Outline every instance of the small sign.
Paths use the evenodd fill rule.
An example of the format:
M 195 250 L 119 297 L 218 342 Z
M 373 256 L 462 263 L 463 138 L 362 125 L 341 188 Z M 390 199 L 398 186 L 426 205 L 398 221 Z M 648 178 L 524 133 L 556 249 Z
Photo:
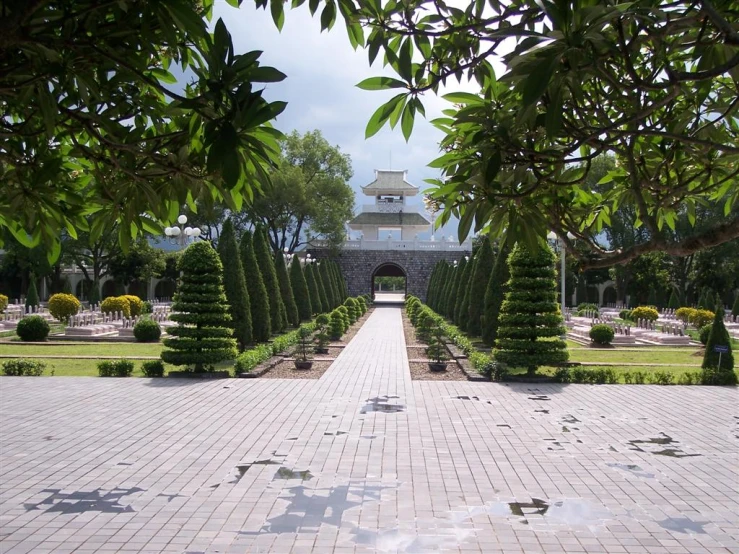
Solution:
M 719 353 L 728 353 L 729 349 L 728 345 L 715 345 L 714 348 L 714 352 Z

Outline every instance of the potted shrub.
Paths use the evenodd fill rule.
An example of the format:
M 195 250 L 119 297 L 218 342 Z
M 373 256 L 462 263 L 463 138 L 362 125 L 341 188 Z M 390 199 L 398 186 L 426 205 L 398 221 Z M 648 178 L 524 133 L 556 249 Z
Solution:
M 303 325 L 298 330 L 298 342 L 295 359 L 294 360 L 295 369 L 300 370 L 310 370 L 314 362 L 308 358 L 308 352 L 309 344 L 311 341 L 311 331 Z
M 437 325 L 431 329 L 428 345 L 426 352 L 430 360 L 428 364 L 431 371 L 445 371 L 447 367 L 447 360 L 448 360 L 446 348 L 443 339 L 443 330 Z
M 316 345 L 313 351 L 317 354 L 326 354 L 329 352 L 328 345 L 330 341 L 330 337 L 328 333 L 328 327 L 330 320 L 327 314 L 320 314 L 315 321 L 317 334 L 315 335 Z

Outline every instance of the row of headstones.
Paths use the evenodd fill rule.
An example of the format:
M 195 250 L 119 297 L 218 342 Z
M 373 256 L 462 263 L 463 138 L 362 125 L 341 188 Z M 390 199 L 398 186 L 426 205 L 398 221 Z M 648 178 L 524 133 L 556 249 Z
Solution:
M 604 307 L 613 309 L 620 310 L 626 309 L 626 305 L 624 303 L 620 303 L 616 302 L 618 303 L 605 303 Z
M 608 325 L 613 329 L 616 334 L 627 336 L 631 336 L 631 326 L 610 320 L 602 320 L 597 324 L 604 324 Z M 595 325 L 597 323 L 591 323 L 591 325 Z
M 641 329 L 652 330 L 652 331 L 659 330 L 663 333 L 673 334 L 674 335 L 684 336 L 684 329 L 688 326 L 685 324 L 671 323 L 658 325 L 653 321 L 646 319 L 638 319 L 636 322 L 637 327 Z
M 106 313 L 88 311 L 70 317 L 68 326 L 73 327 L 79 327 L 103 323 L 103 324 L 126 319 L 121 311 Z
M 586 317 L 592 319 L 598 318 L 600 314 L 600 312 L 596 310 L 585 310 L 585 315 L 582 317 Z
M 613 315 L 609 314 L 602 314 L 591 318 L 591 325 L 600 324 L 610 324 L 614 319 Z

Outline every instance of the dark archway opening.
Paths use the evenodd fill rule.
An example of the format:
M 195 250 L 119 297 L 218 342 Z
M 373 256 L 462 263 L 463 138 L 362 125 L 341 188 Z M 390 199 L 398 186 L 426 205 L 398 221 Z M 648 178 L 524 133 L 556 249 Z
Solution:
M 396 302 L 404 302 L 407 292 L 407 276 L 404 270 L 396 264 L 392 263 L 383 263 L 374 272 L 372 276 L 372 287 L 373 297 L 375 301 Z

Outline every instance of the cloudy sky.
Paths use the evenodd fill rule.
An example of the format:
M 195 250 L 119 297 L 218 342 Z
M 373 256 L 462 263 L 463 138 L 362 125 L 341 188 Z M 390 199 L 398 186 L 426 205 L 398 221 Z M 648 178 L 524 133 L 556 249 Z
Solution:
M 424 179 L 440 176 L 438 170 L 428 168 L 427 164 L 438 156 L 438 144 L 443 135 L 427 121 L 439 116 L 448 103 L 432 94 L 423 98 L 428 119 L 418 116 L 412 137 L 406 144 L 399 127 L 394 130 L 386 128 L 368 140 L 364 138 L 366 123 L 376 108 L 396 93 L 391 91 L 363 91 L 354 86 L 367 77 L 393 74 L 391 70 L 383 68 L 380 59 L 370 68 L 365 50 L 354 51 L 350 46 L 342 20 L 338 20 L 332 31 L 321 33 L 319 20 L 312 18 L 306 6 L 287 12 L 282 33 L 277 30 L 269 13 L 255 8 L 253 3 L 244 2 L 240 9 L 231 8 L 224 2 L 216 2 L 213 21 L 221 17 L 231 33 L 237 53 L 262 49 L 261 63 L 278 68 L 288 76 L 284 82 L 268 85 L 267 99 L 288 101 L 288 107 L 275 122 L 276 127 L 286 133 L 294 129 L 302 133 L 318 128 L 328 141 L 350 155 L 353 163 L 354 175 L 350 183 L 357 193 L 357 208 L 372 201 L 360 193 L 360 187 L 374 180 L 374 169 L 408 169 L 408 181 L 425 189 Z M 436 234 L 456 235 L 456 224 L 451 224 Z M 416 204 L 421 204 L 419 195 Z

